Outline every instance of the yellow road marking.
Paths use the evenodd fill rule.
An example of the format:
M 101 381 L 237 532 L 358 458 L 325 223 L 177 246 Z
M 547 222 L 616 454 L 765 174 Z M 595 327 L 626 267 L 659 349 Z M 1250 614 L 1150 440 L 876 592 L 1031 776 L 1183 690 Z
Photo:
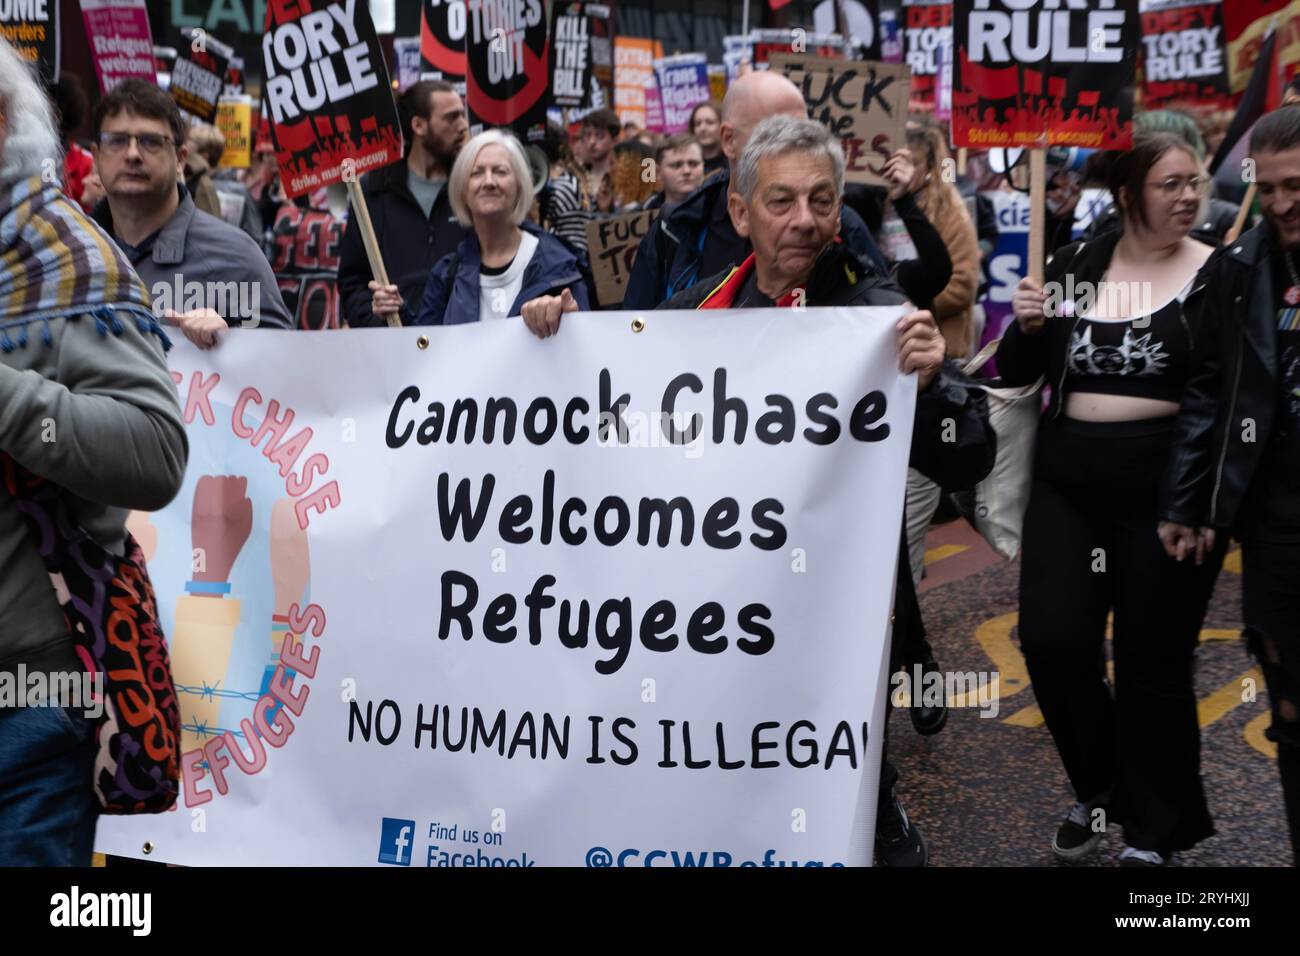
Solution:
M 1271 759 L 1277 759 L 1277 744 L 1266 737 L 1265 733 L 1271 722 L 1271 712 L 1267 711 L 1248 721 L 1243 731 L 1243 737 L 1248 744 L 1262 754 Z
M 1262 681 L 1262 675 L 1257 668 L 1253 668 L 1198 701 L 1197 709 L 1199 725 L 1203 728 L 1220 719 L 1242 704 L 1243 679 L 1252 678 L 1258 683 Z
M 1005 724 L 1030 728 L 1042 727 L 1046 722 L 1041 711 L 1037 705 L 1030 705 L 1016 712 L 1004 720 Z
M 1000 700 L 1019 693 L 1029 686 L 1029 677 L 1023 656 L 1018 648 L 1011 639 L 1011 632 L 1018 619 L 1018 612 L 1011 612 L 984 622 L 977 629 L 975 638 L 993 664 L 996 677 L 990 681 L 989 689 L 990 699 Z
M 925 566 L 929 565 L 961 553 L 970 549 L 967 545 L 950 544 L 937 547 L 933 549 L 929 549 L 925 552 L 923 562 Z

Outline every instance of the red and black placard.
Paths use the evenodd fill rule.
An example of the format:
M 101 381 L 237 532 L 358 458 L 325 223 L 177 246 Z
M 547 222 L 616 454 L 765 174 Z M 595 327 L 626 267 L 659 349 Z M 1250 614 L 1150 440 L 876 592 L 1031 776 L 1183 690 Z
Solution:
M 522 0 L 510 5 L 487 4 L 472 0 L 467 4 L 468 22 L 466 36 L 466 102 L 471 124 L 492 127 L 509 127 L 525 142 L 539 141 L 544 136 L 550 75 L 547 25 L 542 0 Z
M 1126 149 L 1131 142 L 1133 99 L 1139 32 L 1137 0 L 1086 0 L 1086 6 L 1053 0 L 958 0 L 954 5 L 955 51 L 952 120 L 954 146 L 970 148 L 1072 146 L 1100 149 Z
M 951 40 L 953 27 L 953 4 L 947 0 L 904 0 L 903 18 L 904 58 L 912 74 L 910 110 L 928 112 L 934 110 L 939 76 L 940 52 Z
M 1199 107 L 1230 108 L 1233 102 L 1227 68 L 1227 49 L 1221 0 L 1140 0 L 1142 39 L 1141 57 L 1143 104 L 1146 109 L 1155 109 L 1167 104 L 1194 104 Z
M 263 41 L 263 115 L 269 119 L 284 191 L 291 198 L 395 161 L 402 157 L 402 136 L 385 61 L 367 6 L 355 0 L 297 0 L 293 4 L 269 3 Z
M 465 91 L 466 71 L 465 41 L 467 29 L 467 6 L 465 0 L 422 0 L 422 11 L 420 41 L 421 73 L 437 72 L 463 95 Z
M 225 89 L 227 72 L 234 53 L 233 48 L 197 29 L 185 36 L 185 42 L 180 45 L 177 58 L 172 68 L 169 90 L 178 107 L 207 123 L 213 123 L 217 114 L 218 102 Z

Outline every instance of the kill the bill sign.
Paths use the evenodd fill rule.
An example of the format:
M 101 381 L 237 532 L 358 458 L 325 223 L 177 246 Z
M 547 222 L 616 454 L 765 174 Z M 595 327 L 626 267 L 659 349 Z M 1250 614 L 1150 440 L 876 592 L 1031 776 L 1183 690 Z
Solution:
M 367 7 L 357 0 L 299 0 L 294 5 L 269 4 L 262 46 L 264 72 L 263 115 L 269 118 L 284 190 L 292 198 L 398 160 L 402 154 L 402 135 L 393 100 L 385 61 Z
M 182 717 L 182 794 L 174 812 L 99 820 L 98 849 L 189 865 L 610 866 L 852 865 L 870 862 L 887 697 L 888 637 L 916 384 L 898 371 L 893 308 L 726 311 L 703 323 L 694 312 L 658 312 L 634 333 L 630 314 L 567 315 L 559 335 L 541 342 L 515 320 L 430 329 L 366 329 L 339 336 L 239 330 L 205 353 L 179 342 L 170 354 L 192 449 L 185 485 L 167 509 L 128 520 L 147 555 L 169 646 Z
M 1137 0 L 1090 0 L 1068 3 L 1063 0 L 959 0 L 954 5 L 955 51 L 952 114 L 953 141 L 956 146 L 978 148 L 1062 145 L 1111 150 L 1127 148 L 1131 140 L 1133 95 L 1139 39 Z

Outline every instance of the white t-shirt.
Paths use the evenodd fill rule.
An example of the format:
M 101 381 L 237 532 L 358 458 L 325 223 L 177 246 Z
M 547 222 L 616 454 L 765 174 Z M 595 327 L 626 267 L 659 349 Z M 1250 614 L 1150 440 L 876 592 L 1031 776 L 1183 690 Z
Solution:
M 524 230 L 516 256 L 507 270 L 499 275 L 488 275 L 480 273 L 480 321 L 509 318 L 509 311 L 521 291 L 525 269 L 538 248 L 539 242 L 535 236 Z

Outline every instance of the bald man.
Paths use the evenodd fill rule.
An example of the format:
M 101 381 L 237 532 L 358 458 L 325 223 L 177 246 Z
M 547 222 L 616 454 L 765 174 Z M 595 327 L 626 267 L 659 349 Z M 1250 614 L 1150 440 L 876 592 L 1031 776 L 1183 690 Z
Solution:
M 731 191 L 731 174 L 755 126 L 766 117 L 776 115 L 807 118 L 806 105 L 797 87 L 784 77 L 764 70 L 741 75 L 731 86 L 724 99 L 720 134 L 722 151 L 727 161 L 727 170 L 708 179 L 692 196 L 658 221 L 641 242 L 628 280 L 623 309 L 651 309 L 700 280 L 744 262 L 752 250 L 749 241 L 738 234 L 729 215 L 728 198 Z M 846 206 L 842 209 L 841 238 L 858 256 L 875 265 L 882 275 L 888 275 L 887 267 L 866 226 L 856 212 Z

